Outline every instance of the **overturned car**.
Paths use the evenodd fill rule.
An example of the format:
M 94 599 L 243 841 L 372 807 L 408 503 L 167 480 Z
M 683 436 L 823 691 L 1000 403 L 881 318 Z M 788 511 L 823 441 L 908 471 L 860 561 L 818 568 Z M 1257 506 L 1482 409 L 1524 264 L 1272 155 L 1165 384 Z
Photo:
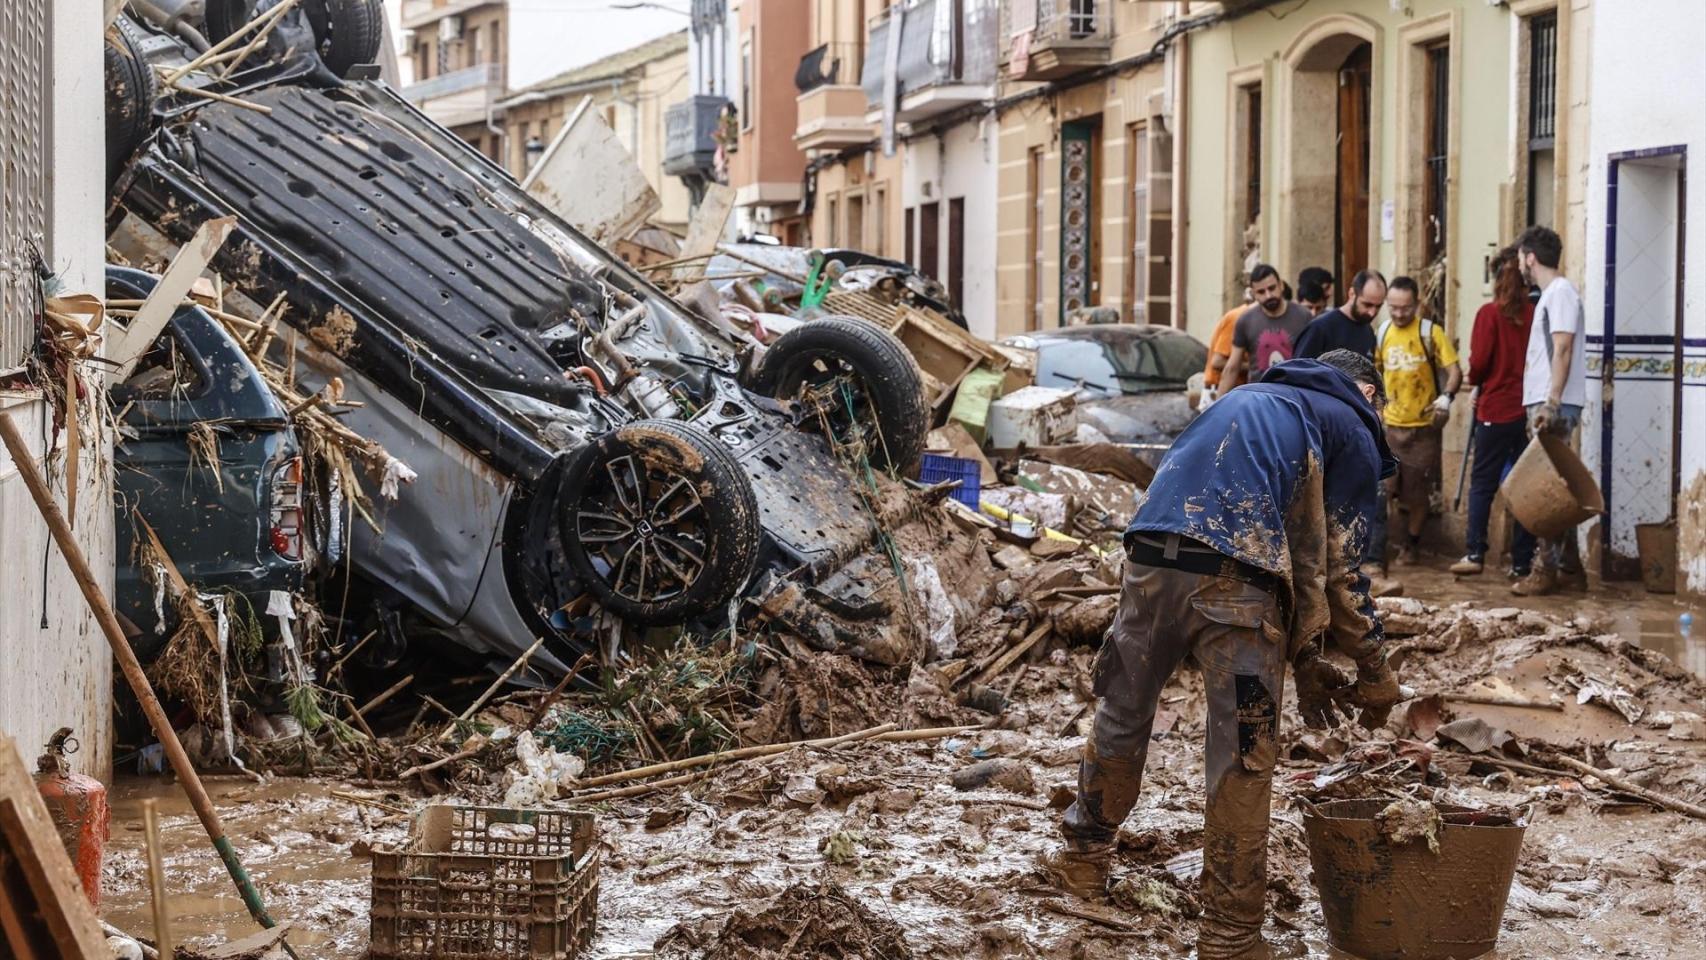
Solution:
M 479 651 L 512 658 L 543 635 L 550 641 L 537 661 L 556 668 L 591 639 L 584 595 L 627 624 L 717 630 L 742 617 L 741 602 L 815 645 L 900 663 L 916 636 L 897 607 L 896 566 L 877 549 L 886 519 L 874 472 L 903 469 L 918 457 L 928 423 L 919 373 L 906 349 L 884 330 L 852 317 L 816 319 L 759 350 L 714 319 L 692 314 L 534 201 L 503 171 L 374 79 L 337 79 L 311 46 L 293 47 L 230 77 L 191 75 L 200 93 L 165 91 L 114 179 L 114 243 L 164 259 L 212 217 L 235 216 L 238 227 L 211 263 L 252 315 L 282 295 L 284 327 L 269 348 L 307 390 L 335 382 L 350 403 L 344 423 L 382 444 L 419 474 L 409 491 L 368 524 L 352 525 L 346 559 L 358 587 L 341 613 L 380 633 L 394 657 L 406 638 L 432 631 Z M 127 23 L 146 39 L 123 47 L 148 72 L 183 69 L 195 48 L 143 22 Z

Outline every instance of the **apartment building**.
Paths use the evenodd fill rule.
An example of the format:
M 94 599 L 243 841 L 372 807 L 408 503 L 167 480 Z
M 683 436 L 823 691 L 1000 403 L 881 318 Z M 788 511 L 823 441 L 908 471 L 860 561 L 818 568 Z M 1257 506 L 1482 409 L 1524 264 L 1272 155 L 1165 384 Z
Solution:
M 470 143 L 495 162 L 503 162 L 505 154 L 504 132 L 493 117 L 496 103 L 505 93 L 508 71 L 510 9 L 507 0 L 402 0 L 400 10 L 404 55 L 412 69 L 413 81 L 400 93 L 434 120 Z
M 1407 0 L 1402 4 L 1317 0 L 1283 18 L 1238 14 L 1250 4 L 1190 3 L 1184 17 L 1214 19 L 1189 33 L 1181 49 L 1189 95 L 1178 134 L 1186 140 L 1182 221 L 1188 226 L 1186 326 L 1200 338 L 1238 295 L 1249 263 L 1271 262 L 1292 278 L 1305 266 L 1325 266 L 1342 279 L 1365 267 L 1418 277 L 1433 294 L 1428 309 L 1466 343 L 1470 318 L 1491 292 L 1484 266 L 1489 255 L 1529 223 L 1550 223 L 1565 237 L 1567 273 L 1579 277 L 1585 264 L 1584 183 L 1579 174 L 1585 134 L 1589 0 Z
M 667 228 L 683 231 L 689 216 L 690 193 L 684 183 L 669 173 L 666 164 L 666 110 L 688 93 L 689 85 L 688 30 L 663 35 L 508 94 L 494 105 L 494 116 L 503 133 L 506 147 L 500 161 L 518 180 L 525 175 L 585 98 L 592 100 L 588 108 L 598 112 L 644 173 L 663 205 L 653 221 Z
M 811 154 L 805 206 L 811 218 L 811 242 L 816 245 L 856 247 L 906 261 L 944 283 L 976 334 L 995 335 L 995 197 L 998 145 L 995 124 L 982 107 L 996 95 L 999 5 L 995 0 L 815 0 L 810 11 L 811 41 L 795 75 L 799 121 L 794 132 L 795 143 Z
M 1156 49 L 1179 4 L 1117 2 L 1113 0 L 1003 0 L 1000 34 L 1003 93 L 995 108 L 1000 128 L 998 329 L 1002 335 L 1062 325 L 1096 307 L 1109 307 L 1125 322 L 1174 323 L 1173 186 L 1175 77 L 1171 58 Z

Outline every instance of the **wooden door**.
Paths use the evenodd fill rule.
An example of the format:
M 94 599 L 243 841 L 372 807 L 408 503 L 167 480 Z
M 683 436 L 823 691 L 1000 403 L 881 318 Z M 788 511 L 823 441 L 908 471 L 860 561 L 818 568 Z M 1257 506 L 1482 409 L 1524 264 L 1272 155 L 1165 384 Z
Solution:
M 919 260 L 915 267 L 921 272 L 932 279 L 940 279 L 942 274 L 939 256 L 939 202 L 930 202 L 920 205 L 918 249 L 919 253 Z
M 1352 276 L 1369 265 L 1370 125 L 1370 102 L 1372 79 L 1372 47 L 1362 43 L 1350 54 L 1339 71 L 1337 119 L 1338 138 L 1336 188 L 1335 268 L 1340 289 L 1347 289 Z
M 964 306 L 965 239 L 964 234 L 965 198 L 950 198 L 948 212 L 947 286 L 951 302 L 954 306 L 963 310 Z

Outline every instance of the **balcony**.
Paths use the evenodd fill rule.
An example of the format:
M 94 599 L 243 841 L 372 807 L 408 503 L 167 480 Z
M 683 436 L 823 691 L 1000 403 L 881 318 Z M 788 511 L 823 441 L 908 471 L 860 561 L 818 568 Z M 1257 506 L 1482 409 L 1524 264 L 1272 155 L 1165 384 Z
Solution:
M 1001 56 L 1010 79 L 1041 81 L 1060 79 L 1085 69 L 1105 65 L 1111 60 L 1113 0 L 1005 0 L 1002 6 L 1003 21 L 1001 35 L 1005 40 Z
M 954 18 L 955 3 L 948 0 L 917 0 L 909 6 L 894 5 L 871 23 L 861 83 L 869 108 L 867 122 L 881 122 L 890 42 L 898 42 L 896 122 L 916 123 L 958 107 L 989 100 L 994 94 L 999 16 L 995 0 L 958 0 L 964 18 Z
M 665 116 L 665 142 L 663 169 L 665 173 L 674 176 L 714 179 L 717 129 L 723 109 L 729 102 L 725 97 L 712 95 L 694 95 L 667 108 Z
M 795 79 L 799 94 L 797 98 L 797 124 L 793 139 L 801 150 L 838 149 L 870 142 L 876 132 L 866 118 L 866 97 L 859 83 L 862 56 L 856 43 L 831 43 L 819 47 L 802 56 Z
M 507 0 L 402 0 L 399 13 L 401 29 L 413 30 L 430 25 L 447 16 L 465 13 L 483 7 L 502 4 Z
M 503 65 L 489 62 L 450 72 L 408 85 L 400 92 L 403 97 L 416 105 L 431 119 L 443 126 L 450 127 L 487 120 L 490 109 L 504 93 Z

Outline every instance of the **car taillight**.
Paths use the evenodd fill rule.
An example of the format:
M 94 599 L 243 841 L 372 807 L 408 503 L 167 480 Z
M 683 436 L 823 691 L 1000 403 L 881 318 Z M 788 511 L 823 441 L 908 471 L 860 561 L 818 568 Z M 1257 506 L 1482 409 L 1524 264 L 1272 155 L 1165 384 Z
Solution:
M 290 560 L 301 560 L 303 555 L 302 463 L 300 458 L 292 458 L 283 462 L 274 472 L 272 485 L 270 510 L 271 524 L 269 539 L 271 548 L 280 557 Z

